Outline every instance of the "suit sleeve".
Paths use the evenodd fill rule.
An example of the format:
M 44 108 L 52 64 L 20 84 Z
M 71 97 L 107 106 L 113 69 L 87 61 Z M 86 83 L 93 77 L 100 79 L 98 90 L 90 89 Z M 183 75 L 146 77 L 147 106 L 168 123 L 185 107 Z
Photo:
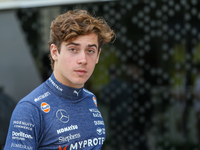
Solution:
M 8 132 L 6 142 L 4 149 L 5 150 L 37 150 L 38 145 L 40 140 L 41 140 L 42 134 L 42 117 L 37 107 L 32 104 L 28 102 L 22 102 L 18 104 L 14 110 L 11 118 Z

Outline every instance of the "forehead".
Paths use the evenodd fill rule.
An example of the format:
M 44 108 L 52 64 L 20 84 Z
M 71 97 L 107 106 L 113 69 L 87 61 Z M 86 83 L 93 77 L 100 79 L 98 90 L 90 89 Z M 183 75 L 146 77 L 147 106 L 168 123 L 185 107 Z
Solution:
M 97 34 L 93 33 L 89 33 L 91 34 L 81 35 L 80 35 L 76 37 L 70 39 L 64 42 L 69 43 L 74 43 L 74 42 L 86 44 L 87 43 L 93 44 L 97 44 L 98 46 L 98 38 Z

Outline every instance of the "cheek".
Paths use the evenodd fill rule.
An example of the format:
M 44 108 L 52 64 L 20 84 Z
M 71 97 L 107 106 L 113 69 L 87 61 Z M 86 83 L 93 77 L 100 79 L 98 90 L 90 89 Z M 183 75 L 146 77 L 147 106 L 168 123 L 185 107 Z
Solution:
M 61 65 L 64 70 L 65 70 L 70 68 L 72 64 L 72 62 L 70 58 L 64 57 L 63 57 L 60 62 L 60 67 Z
M 74 57 L 67 57 L 67 56 L 63 58 L 63 63 L 67 63 L 65 64 L 69 63 L 68 64 L 72 62 L 73 58 Z
M 92 64 L 96 64 L 96 63 L 98 59 L 98 57 L 92 57 L 91 56 L 90 61 Z
M 98 61 L 96 59 L 92 59 L 90 64 L 91 70 L 95 70 L 94 69 L 96 65 L 96 61 Z

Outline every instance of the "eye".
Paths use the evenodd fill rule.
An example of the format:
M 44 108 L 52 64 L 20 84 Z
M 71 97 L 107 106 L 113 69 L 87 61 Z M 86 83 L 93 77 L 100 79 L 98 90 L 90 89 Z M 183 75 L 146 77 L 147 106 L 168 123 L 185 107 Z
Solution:
M 88 50 L 89 53 L 94 53 L 94 50 Z
M 78 50 L 75 48 L 69 48 L 70 51 L 75 52 Z
M 95 50 L 90 49 L 86 51 L 89 53 L 90 54 L 95 53 Z

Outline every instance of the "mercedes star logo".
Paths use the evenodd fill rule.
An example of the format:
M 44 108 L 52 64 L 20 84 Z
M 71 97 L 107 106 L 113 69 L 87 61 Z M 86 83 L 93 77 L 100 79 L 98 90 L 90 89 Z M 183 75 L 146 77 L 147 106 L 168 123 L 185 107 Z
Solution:
M 66 123 L 69 121 L 69 116 L 67 112 L 65 110 L 59 109 L 56 113 L 57 118 L 61 121 L 61 122 Z

